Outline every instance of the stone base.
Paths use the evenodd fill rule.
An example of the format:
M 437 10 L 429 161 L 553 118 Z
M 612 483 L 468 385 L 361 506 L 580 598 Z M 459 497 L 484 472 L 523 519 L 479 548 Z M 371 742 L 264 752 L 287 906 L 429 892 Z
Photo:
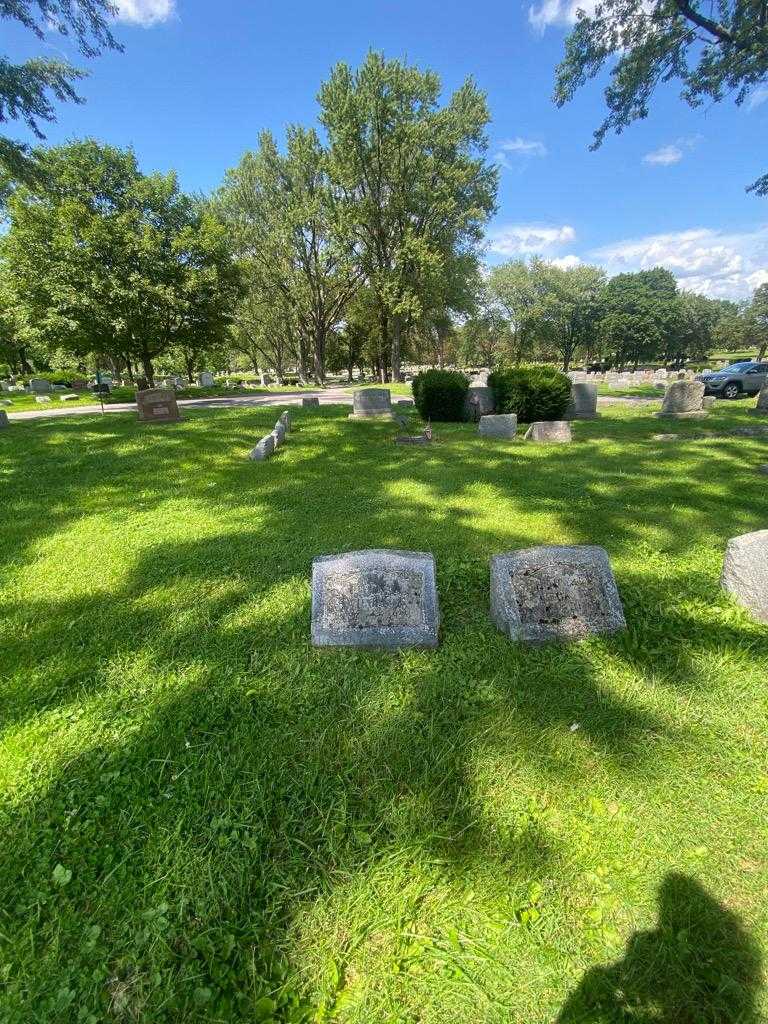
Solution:
M 566 417 L 567 420 L 593 420 L 601 418 L 601 413 L 595 412 L 596 413 L 589 414 L 569 413 Z
M 707 417 L 709 414 L 708 410 L 694 410 L 696 411 L 682 412 L 660 412 L 653 414 L 658 418 L 691 419 L 701 419 Z
M 348 415 L 348 419 L 353 420 L 392 420 L 393 416 L 392 412 L 385 412 L 381 413 L 352 413 Z

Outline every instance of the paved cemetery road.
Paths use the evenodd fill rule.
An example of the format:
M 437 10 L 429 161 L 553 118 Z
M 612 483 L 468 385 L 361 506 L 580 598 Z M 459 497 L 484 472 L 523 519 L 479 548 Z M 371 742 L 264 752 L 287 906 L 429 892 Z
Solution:
M 178 400 L 179 407 L 206 408 L 299 405 L 303 397 L 319 397 L 321 404 L 352 404 L 352 393 L 341 387 L 334 387 L 322 390 L 298 392 L 274 392 L 266 394 Z M 52 401 L 50 406 L 45 405 L 38 409 L 15 412 L 8 411 L 9 420 L 39 419 L 52 417 L 78 415 L 89 415 L 102 412 L 99 404 L 75 406 L 55 406 Z M 625 397 L 598 397 L 598 404 L 606 405 L 627 403 L 638 404 L 646 404 L 658 402 L 661 398 Z M 110 413 L 136 411 L 136 403 L 105 404 L 104 411 Z
M 343 388 L 340 387 L 314 391 L 290 392 L 272 392 L 267 394 L 191 399 L 177 399 L 178 407 L 205 408 L 220 408 L 285 405 L 298 405 L 303 397 L 318 397 L 323 404 L 352 404 L 352 395 Z M 21 411 L 15 413 L 7 409 L 9 420 L 36 419 L 60 416 L 101 413 L 101 404 L 73 406 L 55 406 L 52 399 L 51 405 L 42 405 L 40 409 Z M 136 403 L 124 403 L 104 404 L 104 411 L 108 413 L 117 412 L 136 411 Z

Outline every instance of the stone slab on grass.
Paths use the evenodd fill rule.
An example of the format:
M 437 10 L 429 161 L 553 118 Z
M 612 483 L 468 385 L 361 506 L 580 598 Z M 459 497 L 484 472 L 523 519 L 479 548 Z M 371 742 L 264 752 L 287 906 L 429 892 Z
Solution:
M 262 438 L 254 448 L 249 453 L 249 459 L 253 461 L 265 461 L 273 455 L 275 448 L 274 438 L 271 433 Z
M 429 553 L 379 549 L 315 557 L 312 567 L 312 643 L 316 646 L 344 646 L 370 648 L 436 647 L 438 643 L 439 607 L 436 586 L 434 557 Z
M 491 563 L 491 617 L 498 628 L 513 640 L 531 644 L 582 639 L 591 635 L 612 633 L 626 628 L 623 609 L 607 553 L 603 548 L 595 546 L 540 546 L 493 556 Z
M 759 622 L 768 623 L 768 529 L 736 536 L 728 541 L 721 578 L 721 586 Z
M 569 421 L 538 421 L 531 424 L 524 436 L 525 440 L 543 443 L 569 443 L 572 439 L 571 427 Z
M 482 415 L 479 421 L 478 428 L 479 434 L 484 437 L 506 439 L 513 439 L 517 433 L 518 420 L 516 414 L 495 414 L 493 415 Z

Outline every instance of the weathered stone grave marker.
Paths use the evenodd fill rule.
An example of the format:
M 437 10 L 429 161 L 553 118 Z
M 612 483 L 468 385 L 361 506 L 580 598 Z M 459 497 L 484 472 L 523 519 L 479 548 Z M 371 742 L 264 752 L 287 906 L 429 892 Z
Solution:
M 407 647 L 436 647 L 438 643 L 439 609 L 436 587 L 434 557 L 427 553 L 378 549 L 315 557 L 312 568 L 312 641 L 315 646 L 339 646 L 396 648 Z
M 464 419 L 471 422 L 477 422 L 485 415 L 492 414 L 495 410 L 495 399 L 493 390 L 489 386 L 477 385 L 472 384 L 469 388 L 465 397 L 463 411 Z
M 531 424 L 524 436 L 525 440 L 544 443 L 567 443 L 573 440 L 569 421 L 538 421 Z
M 10 423 L 7 413 L 3 410 L 0 410 L 0 429 L 8 427 Z
M 756 620 L 763 623 L 768 623 L 768 529 L 736 536 L 728 541 L 721 578 L 721 586 L 734 597 L 737 602 L 747 609 Z
M 481 436 L 490 438 L 511 439 L 515 437 L 518 423 L 516 414 L 494 414 L 492 415 L 483 415 L 480 419 L 478 426 L 478 431 Z
M 275 444 L 273 435 L 269 434 L 262 438 L 257 444 L 249 453 L 248 458 L 253 461 L 263 461 L 271 457 L 274 452 Z
M 554 640 L 576 640 L 595 634 L 610 633 L 626 628 L 623 610 L 607 553 L 603 548 L 594 546 L 540 546 L 494 556 L 491 561 L 491 617 L 499 629 L 515 641 L 538 643 Z
M 768 383 L 765 383 L 759 391 L 756 405 L 753 411 L 756 415 L 768 416 Z
M 705 391 L 705 386 L 703 382 L 682 379 L 678 379 L 670 384 L 666 390 L 660 412 L 655 414 L 658 417 L 685 418 L 705 418 L 709 412 L 701 407 Z
M 197 381 L 200 386 L 208 388 L 215 386 L 215 378 L 213 373 L 209 371 L 201 371 L 197 376 Z
M 313 396 L 307 397 L 302 397 L 301 402 L 302 407 L 319 407 L 320 403 L 319 397 Z
M 385 388 L 369 388 L 355 391 L 353 395 L 353 412 L 348 416 L 351 419 L 392 418 L 391 395 L 390 390 Z
M 179 421 L 180 416 L 174 391 L 166 388 L 152 388 L 136 392 L 136 399 L 138 414 L 139 422 L 158 423 Z
M 571 386 L 571 393 L 568 405 L 564 414 L 566 419 L 591 419 L 598 418 L 597 405 L 598 392 L 596 384 L 580 381 L 574 381 Z

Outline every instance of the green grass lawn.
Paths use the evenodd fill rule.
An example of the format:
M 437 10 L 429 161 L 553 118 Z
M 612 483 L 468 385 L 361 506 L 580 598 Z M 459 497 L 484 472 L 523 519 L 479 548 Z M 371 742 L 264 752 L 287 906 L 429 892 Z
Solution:
M 435 425 L 436 443 L 418 451 L 393 445 L 393 424 L 348 421 L 348 407 L 295 411 L 296 432 L 270 462 L 250 463 L 246 452 L 275 420 L 274 408 L 188 411 L 179 425 L 145 426 L 131 413 L 19 422 L 0 432 L 0 841 L 0 1018 L 4 1022 L 314 1022 L 347 1024 L 596 1024 L 759 1024 L 768 1012 L 760 975 L 767 934 L 768 631 L 724 597 L 718 582 L 727 537 L 768 526 L 768 480 L 755 466 L 768 461 L 765 439 L 656 442 L 658 431 L 696 432 L 703 424 L 656 421 L 647 408 L 611 406 L 596 421 L 575 423 L 572 446 L 482 441 L 470 425 Z M 434 552 L 443 621 L 440 649 L 390 654 L 310 647 L 310 560 L 318 554 L 369 546 Z M 546 543 L 604 545 L 611 557 L 629 623 L 627 633 L 568 646 L 515 647 L 488 621 L 489 557 L 509 549 Z M 755 422 L 743 404 L 721 404 L 705 425 L 716 430 Z
M 652 385 L 648 384 L 643 384 L 619 389 L 610 387 L 606 383 L 597 384 L 597 391 L 599 396 L 610 397 L 628 397 L 651 398 L 661 401 L 663 397 L 663 392 Z
M 390 390 L 392 397 L 412 397 L 412 388 L 410 382 L 391 382 L 384 384 L 376 382 L 367 382 L 365 383 L 356 383 L 353 385 L 347 386 L 346 390 L 351 394 L 353 391 L 365 388 L 384 388 Z

